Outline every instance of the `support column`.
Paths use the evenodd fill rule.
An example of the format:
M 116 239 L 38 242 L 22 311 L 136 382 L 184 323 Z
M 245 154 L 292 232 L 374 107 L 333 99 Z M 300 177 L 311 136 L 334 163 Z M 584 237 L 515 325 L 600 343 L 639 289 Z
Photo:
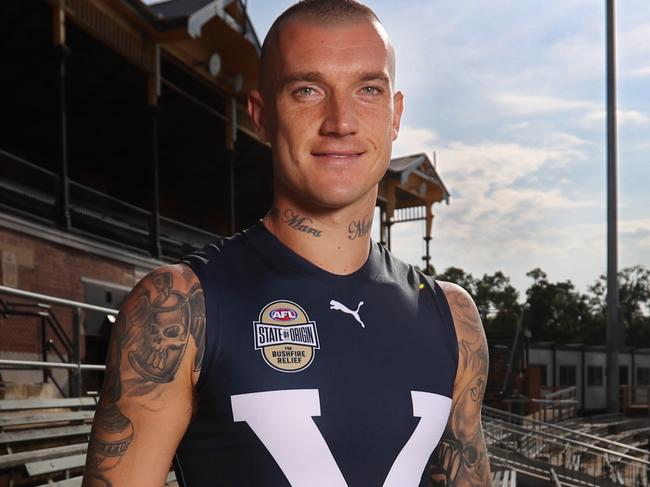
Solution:
M 379 238 L 380 242 L 379 242 L 382 246 L 386 246 L 386 238 L 385 217 L 386 219 L 385 211 L 383 206 L 379 206 L 379 221 L 380 225 L 379 234 Z
M 386 215 L 385 223 L 386 233 L 386 247 L 390 252 L 391 248 L 391 232 L 393 221 L 394 216 L 394 212 L 396 208 L 396 189 L 397 183 L 391 180 L 388 184 L 387 199 L 385 215 Z
M 607 409 L 609 413 L 619 413 L 619 379 L 618 375 L 619 355 L 622 348 L 624 331 L 620 317 L 618 279 L 617 238 L 617 136 L 616 113 L 615 34 L 615 21 L 614 0 L 607 0 L 606 20 L 607 58 L 607 187 L 608 191 L 607 206 L 607 323 L 606 331 L 607 347 L 607 375 L 606 379 L 607 403 Z
M 150 230 L 150 250 L 153 257 L 161 259 L 162 253 L 160 242 L 160 208 L 159 169 L 159 152 L 158 125 L 159 109 L 158 104 L 160 93 L 160 51 L 158 45 L 154 45 L 152 55 L 152 68 L 148 76 L 148 109 L 150 118 L 151 136 L 151 175 Z
M 71 362 L 78 366 L 81 362 L 80 346 L 81 336 L 81 309 L 77 307 L 73 309 L 73 343 L 72 358 Z M 81 397 L 82 393 L 82 386 L 81 369 L 78 367 L 71 372 L 70 393 L 72 397 Z
M 56 82 L 58 109 L 56 130 L 58 143 L 57 152 L 59 171 L 57 206 L 56 212 L 59 225 L 65 230 L 71 230 L 69 187 L 67 141 L 66 86 L 66 62 L 69 55 L 69 49 L 65 43 L 65 15 L 64 2 L 61 0 L 52 4 L 53 34 L 56 62 Z
M 237 124 L 237 114 L 236 99 L 233 95 L 228 101 L 227 106 L 227 115 L 228 119 L 226 127 L 226 146 L 229 152 L 229 206 L 230 234 L 233 236 L 237 229 L 235 215 L 236 215 L 235 180 L 236 156 Z
M 433 216 L 431 208 L 433 204 L 427 200 L 425 208 L 426 212 L 425 219 L 425 236 L 423 237 L 425 242 L 425 255 L 423 259 L 425 263 L 425 273 L 429 273 L 431 257 L 430 254 L 430 243 L 432 239 L 431 235 L 432 231 Z

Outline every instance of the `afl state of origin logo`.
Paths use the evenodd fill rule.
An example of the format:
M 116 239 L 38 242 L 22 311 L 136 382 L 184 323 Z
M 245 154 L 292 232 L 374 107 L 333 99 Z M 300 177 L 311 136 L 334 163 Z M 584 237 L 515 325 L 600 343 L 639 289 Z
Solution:
M 315 321 L 310 321 L 305 311 L 298 304 L 284 300 L 280 300 L 269 303 L 261 310 L 258 321 L 253 322 L 255 338 L 255 350 L 260 350 L 265 362 L 274 369 L 284 372 L 298 372 L 307 368 L 314 359 L 315 349 L 319 349 L 319 343 Z

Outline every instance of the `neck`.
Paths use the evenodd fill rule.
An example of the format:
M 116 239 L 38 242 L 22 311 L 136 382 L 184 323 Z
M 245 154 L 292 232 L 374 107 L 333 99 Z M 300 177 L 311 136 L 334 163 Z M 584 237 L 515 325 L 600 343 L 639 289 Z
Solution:
M 342 209 L 326 211 L 318 211 L 307 208 L 281 196 L 276 197 L 272 208 L 263 219 L 264 226 L 283 243 L 296 253 L 320 268 L 335 274 L 343 275 L 352 273 L 361 268 L 368 258 L 370 243 L 370 233 L 376 198 L 376 190 L 370 192 L 363 200 Z

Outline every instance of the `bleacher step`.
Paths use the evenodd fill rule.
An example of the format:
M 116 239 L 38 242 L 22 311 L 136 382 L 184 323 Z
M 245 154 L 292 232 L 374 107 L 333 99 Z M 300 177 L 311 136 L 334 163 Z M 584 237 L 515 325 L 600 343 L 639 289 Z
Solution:
M 41 484 L 36 487 L 80 487 L 83 479 L 81 476 L 59 481 L 45 484 Z M 169 471 L 166 481 L 166 485 L 172 484 L 176 485 L 176 477 L 174 471 Z
M 0 456 L 0 469 L 12 467 L 35 461 L 44 460 L 60 457 L 64 455 L 69 455 L 86 452 L 87 448 L 87 443 L 78 443 L 80 444 L 67 445 L 30 451 L 7 454 Z

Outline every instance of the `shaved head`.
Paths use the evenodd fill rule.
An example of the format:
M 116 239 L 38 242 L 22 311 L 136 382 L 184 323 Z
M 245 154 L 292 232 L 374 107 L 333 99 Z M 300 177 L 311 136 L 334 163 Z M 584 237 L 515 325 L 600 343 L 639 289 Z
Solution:
M 278 46 L 283 28 L 288 22 L 298 22 L 320 26 L 330 26 L 335 27 L 341 24 L 367 22 L 374 24 L 379 34 L 384 40 L 389 50 L 390 60 L 390 70 L 391 82 L 394 83 L 395 71 L 395 54 L 390 40 L 377 15 L 368 7 L 353 0 L 301 0 L 283 12 L 273 23 L 264 40 L 261 53 L 259 90 L 266 95 L 272 93 L 277 81 L 275 74 L 277 67 L 279 53 Z

